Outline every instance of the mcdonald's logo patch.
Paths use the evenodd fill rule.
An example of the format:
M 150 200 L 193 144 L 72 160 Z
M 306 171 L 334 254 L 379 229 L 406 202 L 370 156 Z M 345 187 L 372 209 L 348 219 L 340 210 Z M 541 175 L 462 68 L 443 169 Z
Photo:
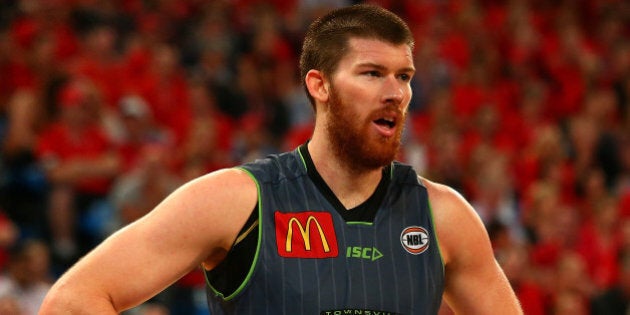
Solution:
M 275 216 L 276 241 L 279 255 L 283 257 L 292 258 L 329 258 L 338 256 L 338 246 L 333 222 L 331 213 L 325 212 L 316 212 L 310 211 L 294 213 L 284 213 L 276 211 Z

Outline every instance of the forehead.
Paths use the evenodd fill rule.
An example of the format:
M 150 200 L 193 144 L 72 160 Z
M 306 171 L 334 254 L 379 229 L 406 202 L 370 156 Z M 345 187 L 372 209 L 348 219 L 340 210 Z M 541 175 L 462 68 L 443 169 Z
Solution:
M 405 44 L 395 45 L 381 40 L 373 39 L 353 38 L 348 41 L 348 50 L 346 54 L 340 61 L 339 68 L 352 67 L 364 64 L 377 64 L 393 70 L 408 68 L 413 68 L 413 55 L 410 47 Z

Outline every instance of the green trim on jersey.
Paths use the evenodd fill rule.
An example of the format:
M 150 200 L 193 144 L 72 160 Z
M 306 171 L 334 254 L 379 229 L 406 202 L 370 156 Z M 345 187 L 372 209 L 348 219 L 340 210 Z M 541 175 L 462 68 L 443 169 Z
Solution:
M 390 180 L 394 178 L 394 173 L 395 163 L 391 162 L 393 163 L 390 163 Z
M 349 221 L 345 223 L 348 225 L 357 225 L 372 226 L 373 224 L 373 222 L 357 221 Z
M 241 167 L 237 167 L 235 168 L 244 171 L 247 175 L 253 179 L 256 185 L 258 198 L 257 204 L 258 218 L 259 221 L 257 246 L 253 261 L 251 265 L 247 275 L 243 281 L 233 293 L 227 297 L 222 293 L 215 289 L 210 283 L 208 279 L 207 273 L 204 272 L 205 281 L 208 286 L 216 296 L 226 301 L 229 301 L 239 295 L 244 289 L 249 282 L 251 278 L 256 265 L 257 264 L 262 242 L 262 224 L 263 226 L 262 217 L 262 207 L 261 190 L 260 185 L 258 181 L 252 173 L 246 169 Z
M 429 211 L 429 215 L 431 219 L 431 223 L 437 245 L 438 253 L 440 257 L 442 268 L 442 272 L 444 276 L 445 274 L 445 267 L 444 256 L 443 256 L 441 247 L 437 231 L 435 223 L 434 213 L 430 198 L 427 197 L 427 203 Z M 422 178 L 418 175 L 418 180 L 421 185 L 424 186 L 422 182 Z M 427 196 L 428 194 L 428 189 L 427 191 Z
M 297 151 L 299 155 L 303 165 L 306 171 L 308 172 L 308 169 L 307 164 L 303 155 L 302 154 L 301 150 L 297 149 Z

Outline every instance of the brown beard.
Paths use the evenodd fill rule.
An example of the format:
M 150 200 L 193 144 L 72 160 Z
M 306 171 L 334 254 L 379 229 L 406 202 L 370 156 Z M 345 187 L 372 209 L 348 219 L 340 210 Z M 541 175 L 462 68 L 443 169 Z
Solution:
M 401 144 L 401 137 L 404 125 L 406 114 L 393 104 L 373 112 L 365 120 L 361 120 L 359 113 L 355 112 L 340 96 L 331 84 L 329 104 L 330 116 L 327 126 L 327 130 L 333 149 L 333 154 L 352 171 L 359 172 L 377 169 L 389 164 L 395 159 Z M 384 112 L 398 111 L 400 119 L 395 135 L 389 138 L 375 135 L 369 131 L 373 120 L 383 116 Z

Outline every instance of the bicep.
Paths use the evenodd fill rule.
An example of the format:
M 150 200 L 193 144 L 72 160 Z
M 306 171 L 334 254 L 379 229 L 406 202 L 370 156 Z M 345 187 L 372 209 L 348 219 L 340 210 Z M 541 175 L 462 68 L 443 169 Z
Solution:
M 229 170 L 222 173 L 211 175 L 191 182 L 181 187 L 168 197 L 147 215 L 115 233 L 80 261 L 65 276 L 64 281 L 73 283 L 77 288 L 82 287 L 93 291 L 95 295 L 108 298 L 117 310 L 123 310 L 138 304 L 158 293 L 204 261 L 214 256 L 218 257 L 229 248 L 240 227 L 244 223 L 256 202 L 256 189 L 251 179 L 235 170 Z
M 519 314 L 518 302 L 504 274 L 495 259 L 489 238 L 484 226 L 479 217 L 467 201 L 455 192 L 442 186 L 435 186 L 429 189 L 434 214 L 437 233 L 439 238 L 445 264 L 445 279 L 446 283 L 444 297 L 449 306 L 458 314 L 489 314 L 493 313 L 510 314 Z

